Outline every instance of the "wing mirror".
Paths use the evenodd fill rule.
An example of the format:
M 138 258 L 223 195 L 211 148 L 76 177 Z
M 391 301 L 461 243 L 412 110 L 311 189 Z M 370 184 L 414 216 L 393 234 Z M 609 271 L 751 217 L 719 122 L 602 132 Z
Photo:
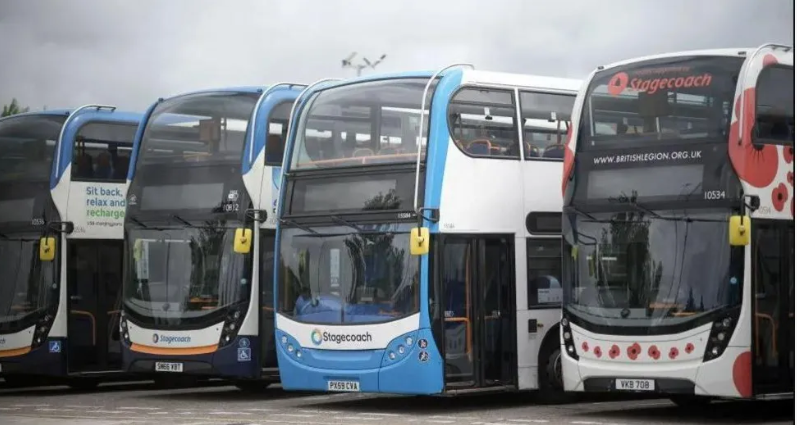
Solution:
M 53 261 L 55 257 L 56 249 L 56 243 L 54 237 L 41 237 L 39 245 L 39 259 L 42 261 Z
M 430 245 L 429 243 L 430 235 L 428 227 L 415 227 L 410 232 L 410 247 L 412 256 L 420 256 L 428 254 Z
M 234 252 L 241 254 L 247 254 L 250 252 L 252 243 L 252 229 L 246 228 L 237 228 L 235 232 L 234 241 Z
M 734 215 L 729 217 L 729 242 L 731 246 L 745 246 L 750 244 L 750 230 L 751 226 L 750 221 L 750 217 L 746 215 Z

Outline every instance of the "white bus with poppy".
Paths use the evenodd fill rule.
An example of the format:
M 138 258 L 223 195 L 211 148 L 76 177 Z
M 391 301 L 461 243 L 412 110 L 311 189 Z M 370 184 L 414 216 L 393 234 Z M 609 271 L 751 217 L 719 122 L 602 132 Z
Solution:
M 0 119 L 0 271 L 0 375 L 11 384 L 55 382 L 83 388 L 95 386 L 102 380 L 121 376 L 122 368 L 118 326 L 120 317 L 125 180 L 134 137 L 142 114 L 118 111 L 115 107 L 88 105 L 72 110 L 53 110 L 15 115 Z
M 677 52 L 629 60 L 595 69 L 580 92 L 573 113 L 573 135 L 566 150 L 563 180 L 564 295 L 561 334 L 564 386 L 566 391 L 603 391 L 660 393 L 680 405 L 703 404 L 715 398 L 755 398 L 794 397 L 794 55 L 792 47 L 769 44 L 757 48 Z
M 297 100 L 286 152 L 280 196 L 276 264 L 276 322 L 281 383 L 286 390 L 354 391 L 378 393 L 430 394 L 541 389 L 549 393 L 562 392 L 558 371 L 561 252 L 561 195 L 558 187 L 570 114 L 580 80 L 482 71 L 454 65 L 439 72 L 418 72 L 373 76 L 315 85 Z

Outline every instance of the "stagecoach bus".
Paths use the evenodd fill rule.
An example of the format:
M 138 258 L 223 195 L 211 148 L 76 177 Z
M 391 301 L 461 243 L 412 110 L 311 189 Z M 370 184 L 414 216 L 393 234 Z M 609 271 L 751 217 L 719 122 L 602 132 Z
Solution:
M 337 82 L 325 81 L 309 88 L 296 102 L 282 173 L 275 267 L 275 294 L 278 361 L 282 386 L 288 390 L 306 390 L 422 394 L 515 389 L 553 389 L 557 380 L 561 286 L 561 196 L 559 182 L 571 111 L 580 82 L 569 79 L 479 71 L 454 65 L 441 71 L 372 76 Z
M 167 382 L 185 382 L 200 377 L 219 377 L 229 379 L 242 389 L 261 389 L 278 379 L 273 326 L 272 279 L 276 194 L 274 176 L 279 176 L 291 107 L 302 87 L 280 82 L 269 87 L 229 88 L 190 93 L 159 100 L 149 110 L 135 144 L 129 180 L 128 207 L 125 223 L 126 241 L 126 267 L 121 327 L 125 369 Z
M 757 48 L 677 52 L 633 59 L 595 69 L 579 94 L 573 113 L 573 135 L 565 151 L 563 232 L 564 296 L 561 335 L 564 383 L 566 391 L 638 392 L 663 394 L 679 405 L 705 404 L 715 398 L 753 398 L 794 397 L 794 48 L 769 44 Z
M 27 384 L 44 379 L 83 388 L 97 385 L 101 380 L 120 375 L 122 369 L 118 327 L 121 296 L 125 180 L 133 141 L 142 114 L 117 111 L 115 107 L 89 105 L 73 110 L 53 110 L 15 115 L 0 120 L 0 216 L 0 367 L 0 374 L 9 383 Z

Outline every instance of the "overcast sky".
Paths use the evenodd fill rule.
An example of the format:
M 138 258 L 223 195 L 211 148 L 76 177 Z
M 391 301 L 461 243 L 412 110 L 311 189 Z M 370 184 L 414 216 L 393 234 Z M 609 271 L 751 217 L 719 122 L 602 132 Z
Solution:
M 479 69 L 582 78 L 598 65 L 630 57 L 675 50 L 724 47 L 754 47 L 765 42 L 794 43 L 794 8 L 791 0 L 409 0 L 0 0 L 0 104 L 14 97 L 32 109 L 70 107 L 86 103 L 111 103 L 125 109 L 143 109 L 158 98 L 198 89 L 237 85 L 260 85 L 278 81 L 310 82 L 318 78 L 354 76 L 354 70 L 341 69 L 340 60 L 355 50 L 373 60 L 385 52 L 389 57 L 374 72 L 434 69 L 451 62 L 473 62 Z

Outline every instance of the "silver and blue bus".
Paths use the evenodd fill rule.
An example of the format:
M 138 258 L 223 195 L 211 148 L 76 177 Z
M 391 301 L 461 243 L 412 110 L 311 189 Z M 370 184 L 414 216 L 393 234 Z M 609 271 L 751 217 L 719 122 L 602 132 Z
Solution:
M 149 109 L 136 140 L 128 182 L 125 263 L 122 333 L 125 370 L 171 382 L 213 377 L 233 380 L 242 389 L 260 389 L 278 379 L 273 332 L 272 273 L 274 243 L 276 180 L 281 166 L 290 110 L 302 87 L 284 82 L 267 87 L 227 88 L 190 93 L 159 100 Z
M 103 379 L 119 376 L 122 368 L 118 326 L 120 316 L 123 252 L 123 227 L 126 205 L 124 191 L 133 140 L 142 114 L 117 111 L 115 107 L 88 105 L 72 110 L 53 110 L 15 115 L 0 119 L 0 213 L 0 321 L 0 375 L 10 384 L 55 381 L 82 388 L 95 386 Z

